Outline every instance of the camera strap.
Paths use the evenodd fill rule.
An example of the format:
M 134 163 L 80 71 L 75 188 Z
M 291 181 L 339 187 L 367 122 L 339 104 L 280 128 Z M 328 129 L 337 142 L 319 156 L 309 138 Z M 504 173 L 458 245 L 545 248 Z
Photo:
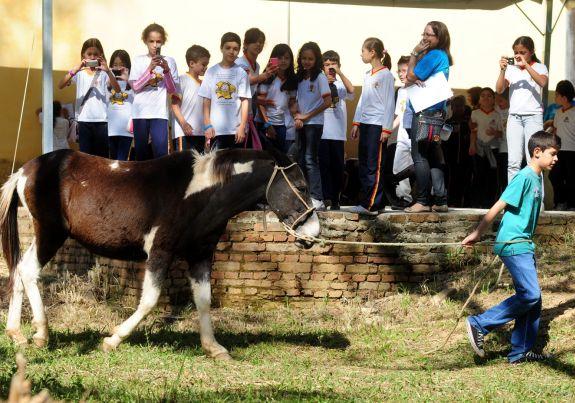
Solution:
M 101 70 L 97 70 L 94 75 L 89 88 L 84 96 L 81 101 L 79 108 L 78 117 L 81 113 L 81 111 L 85 103 L 94 89 L 98 78 L 101 72 Z

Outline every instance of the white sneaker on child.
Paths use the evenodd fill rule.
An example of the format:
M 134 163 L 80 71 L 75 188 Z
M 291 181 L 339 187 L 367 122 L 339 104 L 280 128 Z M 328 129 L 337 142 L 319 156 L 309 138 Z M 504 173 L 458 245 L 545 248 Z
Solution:
M 321 200 L 313 199 L 312 197 L 312 204 L 316 211 L 325 211 L 326 209 L 324 202 Z

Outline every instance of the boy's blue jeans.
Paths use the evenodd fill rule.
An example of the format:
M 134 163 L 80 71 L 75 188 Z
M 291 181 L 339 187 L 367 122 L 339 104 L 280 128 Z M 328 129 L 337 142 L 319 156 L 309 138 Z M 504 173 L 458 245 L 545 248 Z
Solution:
M 542 300 L 540 287 L 538 283 L 535 256 L 532 252 L 511 256 L 500 256 L 512 277 L 516 294 L 479 315 L 469 317 L 470 323 L 485 334 L 515 319 L 511 339 L 512 349 L 508 356 L 509 363 L 518 360 L 527 352 L 531 350 L 535 342 L 540 320 Z

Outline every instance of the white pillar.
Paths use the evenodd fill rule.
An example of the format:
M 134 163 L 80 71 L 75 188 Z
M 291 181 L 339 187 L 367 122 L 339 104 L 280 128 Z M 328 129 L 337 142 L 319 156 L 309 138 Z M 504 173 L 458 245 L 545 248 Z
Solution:
M 566 79 L 570 80 L 573 83 L 575 83 L 575 1 L 570 1 L 567 6 L 566 15 L 566 22 L 567 20 L 566 29 Z
M 42 80 L 43 96 L 42 109 L 43 113 L 42 130 L 42 153 L 47 153 L 53 151 L 53 75 L 52 71 L 53 67 L 52 46 L 52 0 L 42 0 L 42 19 Z

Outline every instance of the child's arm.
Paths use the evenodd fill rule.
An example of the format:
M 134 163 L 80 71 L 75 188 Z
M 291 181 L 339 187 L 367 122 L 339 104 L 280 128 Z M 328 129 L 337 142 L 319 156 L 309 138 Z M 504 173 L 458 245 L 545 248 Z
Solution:
M 475 230 L 470 234 L 462 241 L 462 245 L 466 246 L 470 246 L 479 241 L 482 235 L 490 224 L 495 218 L 507 205 L 507 203 L 501 199 L 497 201 L 485 215 Z
M 236 133 L 236 143 L 242 143 L 245 139 L 245 130 L 247 122 L 249 109 L 249 98 L 241 98 L 241 117 L 240 124 L 237 128 Z
M 470 128 L 470 140 L 469 155 L 473 157 L 476 153 L 477 147 L 477 126 L 476 122 L 472 119 L 471 119 L 469 124 Z
M 211 124 L 210 116 L 211 104 L 211 99 L 207 98 L 203 98 L 203 105 L 204 127 L 204 132 L 206 139 L 211 139 L 215 136 L 215 132 Z
M 116 92 L 120 92 L 122 90 L 121 89 L 114 75 L 111 71 L 107 64 L 106 60 L 102 57 L 98 57 L 99 63 L 100 61 L 100 67 L 99 65 L 98 69 L 104 72 L 108 76 L 110 85 Z
M 326 110 L 328 108 L 329 108 L 332 102 L 332 99 L 330 94 L 325 94 L 321 97 L 323 97 L 323 104 L 319 107 L 312 111 L 306 114 L 297 113 L 294 119 L 298 119 L 304 122 L 310 119 Z
M 354 91 L 354 87 L 350 80 L 342 73 L 339 67 L 336 67 L 335 69 L 346 89 L 348 95 L 353 95 Z
M 500 73 L 497 80 L 496 85 L 496 91 L 498 94 L 502 94 L 509 85 L 509 83 L 506 79 L 505 77 L 506 71 L 508 65 L 507 58 L 503 56 L 500 60 Z
M 171 108 L 174 115 L 176 119 L 183 131 L 186 136 L 193 136 L 193 129 L 191 125 L 187 122 L 185 118 L 181 112 L 181 100 L 179 96 L 173 95 L 172 97 Z
M 65 75 L 60 81 L 58 84 L 58 88 L 61 89 L 69 85 L 72 79 L 85 65 L 85 59 L 83 59 L 79 65 L 74 67 L 68 72 Z

